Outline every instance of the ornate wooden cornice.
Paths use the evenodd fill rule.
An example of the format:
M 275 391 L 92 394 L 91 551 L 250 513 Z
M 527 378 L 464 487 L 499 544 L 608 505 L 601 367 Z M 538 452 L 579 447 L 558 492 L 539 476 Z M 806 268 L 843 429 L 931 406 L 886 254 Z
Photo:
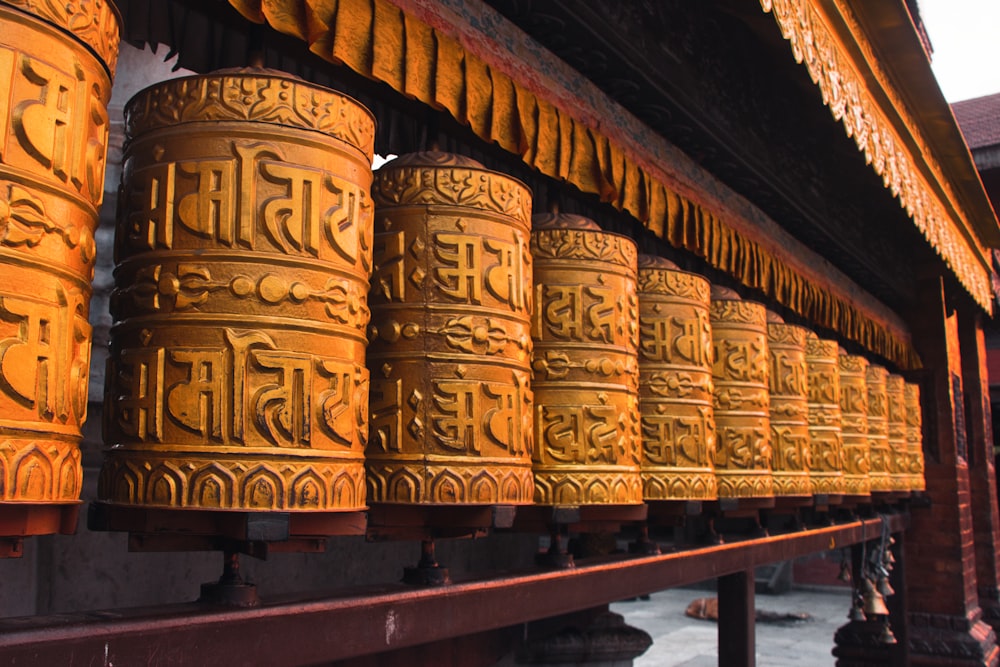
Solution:
M 894 23 L 851 0 L 760 0 L 763 11 L 772 13 L 796 60 L 805 65 L 835 119 L 841 122 L 869 163 L 913 221 L 920 232 L 979 305 L 989 312 L 991 308 L 990 261 L 985 246 L 998 242 L 996 219 L 975 177 L 971 159 L 947 155 L 940 161 L 937 148 L 955 137 L 942 137 L 950 128 L 929 124 L 927 114 L 918 115 L 905 96 L 915 85 L 884 69 L 885 56 L 878 53 L 878 32 L 909 27 L 905 7 L 900 2 Z M 929 64 L 922 50 L 918 52 L 923 63 L 909 62 L 905 76 L 923 75 L 920 84 L 931 83 Z M 897 37 L 891 46 L 900 51 L 912 50 Z M 920 49 L 918 36 L 913 32 L 914 49 Z

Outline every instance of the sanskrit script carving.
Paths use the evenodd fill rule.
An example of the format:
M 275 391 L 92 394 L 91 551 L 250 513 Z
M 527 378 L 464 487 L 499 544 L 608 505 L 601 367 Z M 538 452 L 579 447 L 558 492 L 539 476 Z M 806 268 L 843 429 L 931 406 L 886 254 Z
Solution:
M 403 156 L 384 165 L 377 173 L 374 191 L 377 210 L 371 305 L 373 318 L 368 359 L 374 375 L 371 398 L 372 436 L 367 449 L 368 488 L 373 502 L 449 504 L 531 502 L 533 491 L 531 469 L 533 396 L 529 379 L 532 346 L 529 316 L 532 302 L 531 259 L 528 250 L 530 194 L 520 183 L 460 156 L 431 152 Z
M 809 431 L 811 443 L 811 476 L 814 493 L 839 495 L 846 493 L 846 484 L 844 476 L 844 453 L 842 435 L 842 418 L 840 408 L 840 396 L 839 351 L 836 341 L 820 339 L 812 333 L 807 340 L 806 351 L 808 378 Z
M 872 491 L 885 492 L 893 490 L 891 475 L 891 456 L 888 439 L 889 427 L 889 411 L 887 389 L 888 372 L 883 366 L 871 365 L 867 368 L 866 377 L 868 412 L 868 439 L 870 451 L 870 475 Z
M 712 301 L 710 310 L 713 344 L 713 360 L 714 410 L 717 432 L 717 444 L 715 465 L 720 497 L 753 497 L 773 495 L 774 487 L 772 472 L 772 444 L 770 436 L 769 358 L 765 307 L 756 303 L 725 299 Z
M 109 71 L 110 77 L 114 76 L 119 52 L 120 30 L 120 19 L 113 2 L 106 0 L 77 0 L 73 2 L 61 2 L 57 0 L 2 0 L 3 2 L 31 13 L 51 23 L 72 33 L 75 37 L 95 51 Z
M 870 447 L 868 439 L 868 395 L 866 381 L 868 362 L 865 358 L 857 355 L 838 354 L 838 362 L 840 373 L 840 403 L 842 419 L 842 437 L 844 452 L 844 472 L 846 493 L 853 495 L 869 495 L 871 490 L 870 471 Z
M 767 323 L 770 368 L 768 373 L 770 406 L 769 410 L 771 445 L 773 454 L 772 467 L 775 495 L 810 496 L 812 489 L 809 474 L 811 458 L 809 443 L 808 416 L 807 371 L 805 353 L 807 330 L 798 326 L 781 323 Z
M 8 0 L 0 3 L 0 414 L 0 502 L 59 504 L 78 502 L 82 479 L 79 430 L 86 417 L 91 344 L 88 314 L 96 248 L 93 235 L 103 191 L 108 128 L 107 105 L 118 42 L 118 22 L 112 6 L 102 2 L 48 2 L 40 0 Z M 29 534 L 59 530 L 43 521 L 27 528 Z
M 315 88 L 268 75 L 264 88 L 255 70 L 187 78 L 145 90 L 131 101 L 134 133 L 127 146 L 116 238 L 116 288 L 112 296 L 113 329 L 107 391 L 106 436 L 114 446 L 107 454 L 98 495 L 111 502 L 174 507 L 316 511 L 357 510 L 365 505 L 363 454 L 369 427 L 369 372 L 363 362 L 370 315 L 366 293 L 372 262 L 369 154 L 365 146 L 343 143 L 349 139 L 364 140 L 365 131 L 332 138 L 286 114 L 281 91 L 304 95 Z M 227 97 L 237 91 L 260 95 L 257 107 Z M 335 93 L 318 89 L 314 100 L 346 100 Z M 367 111 L 359 107 L 343 116 L 372 122 Z
M 601 231 L 595 223 L 583 218 L 563 215 L 541 219 L 542 228 L 532 232 L 536 308 L 532 320 L 535 409 L 535 445 L 533 464 L 536 482 L 535 501 L 542 504 L 632 504 L 642 502 L 640 423 L 639 419 L 638 304 L 636 293 L 636 250 L 631 240 Z
M 906 383 L 904 389 L 904 397 L 906 417 L 907 466 L 906 473 L 909 477 L 909 484 L 910 490 L 925 491 L 924 467 L 922 425 L 922 416 L 919 385 L 912 383 Z

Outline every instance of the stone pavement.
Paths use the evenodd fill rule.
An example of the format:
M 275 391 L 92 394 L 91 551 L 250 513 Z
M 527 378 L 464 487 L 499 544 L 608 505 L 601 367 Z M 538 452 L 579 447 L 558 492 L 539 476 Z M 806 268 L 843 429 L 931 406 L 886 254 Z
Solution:
M 758 667 L 834 667 L 835 659 L 831 654 L 835 630 L 847 622 L 850 599 L 849 589 L 829 588 L 796 589 L 780 595 L 756 595 L 756 610 L 783 613 L 808 613 L 814 618 L 803 622 L 756 623 L 756 651 Z M 646 653 L 635 660 L 634 667 L 717 667 L 717 622 L 687 617 L 684 613 L 689 603 L 698 598 L 715 596 L 714 592 L 702 589 L 672 589 L 652 594 L 649 601 L 638 600 L 613 604 L 611 610 L 622 614 L 629 625 L 643 629 L 651 635 L 654 643 Z

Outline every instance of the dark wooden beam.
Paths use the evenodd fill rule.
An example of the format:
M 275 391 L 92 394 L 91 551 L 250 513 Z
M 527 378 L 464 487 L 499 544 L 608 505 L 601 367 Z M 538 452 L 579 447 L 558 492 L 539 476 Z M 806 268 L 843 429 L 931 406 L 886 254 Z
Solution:
M 196 604 L 184 604 L 0 620 L 0 653 L 6 663 L 22 665 L 160 664 L 203 663 L 292 665 L 313 664 L 408 647 L 556 616 L 671 587 L 753 570 L 754 566 L 844 546 L 881 536 L 882 521 L 870 519 L 804 531 L 647 557 L 618 556 L 599 560 L 581 560 L 573 570 L 530 572 L 469 581 L 433 588 L 417 588 L 396 584 L 341 591 L 325 596 L 273 599 L 256 608 L 238 609 Z M 905 529 L 908 514 L 895 514 L 886 517 L 893 533 Z

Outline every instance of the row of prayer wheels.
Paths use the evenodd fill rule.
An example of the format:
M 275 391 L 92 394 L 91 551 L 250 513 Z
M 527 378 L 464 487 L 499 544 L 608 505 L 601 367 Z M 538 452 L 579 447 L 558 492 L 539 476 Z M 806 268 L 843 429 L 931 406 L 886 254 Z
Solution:
M 112 330 L 104 412 L 108 450 L 99 481 L 99 498 L 111 504 L 160 508 L 351 512 L 374 502 L 430 504 L 633 504 L 657 500 L 910 491 L 923 488 L 919 396 L 915 385 L 765 311 L 661 259 L 637 256 L 635 243 L 576 215 L 531 216 L 531 193 L 522 183 L 463 157 L 434 152 L 402 156 L 371 173 L 375 123 L 370 113 L 351 98 L 271 70 L 226 70 L 163 82 L 141 91 L 126 106 L 126 143 L 116 231 Z M 66 79 L 81 95 L 55 94 L 56 72 L 23 57 L 10 81 L 16 113 L 0 114 L 6 133 L 0 147 L 0 208 L 5 226 L 0 255 L 0 397 L 5 415 L 0 453 L 0 499 L 9 502 L 76 502 L 80 487 L 79 425 L 85 417 L 89 355 L 88 297 L 103 166 L 109 69 L 79 70 L 97 82 Z

